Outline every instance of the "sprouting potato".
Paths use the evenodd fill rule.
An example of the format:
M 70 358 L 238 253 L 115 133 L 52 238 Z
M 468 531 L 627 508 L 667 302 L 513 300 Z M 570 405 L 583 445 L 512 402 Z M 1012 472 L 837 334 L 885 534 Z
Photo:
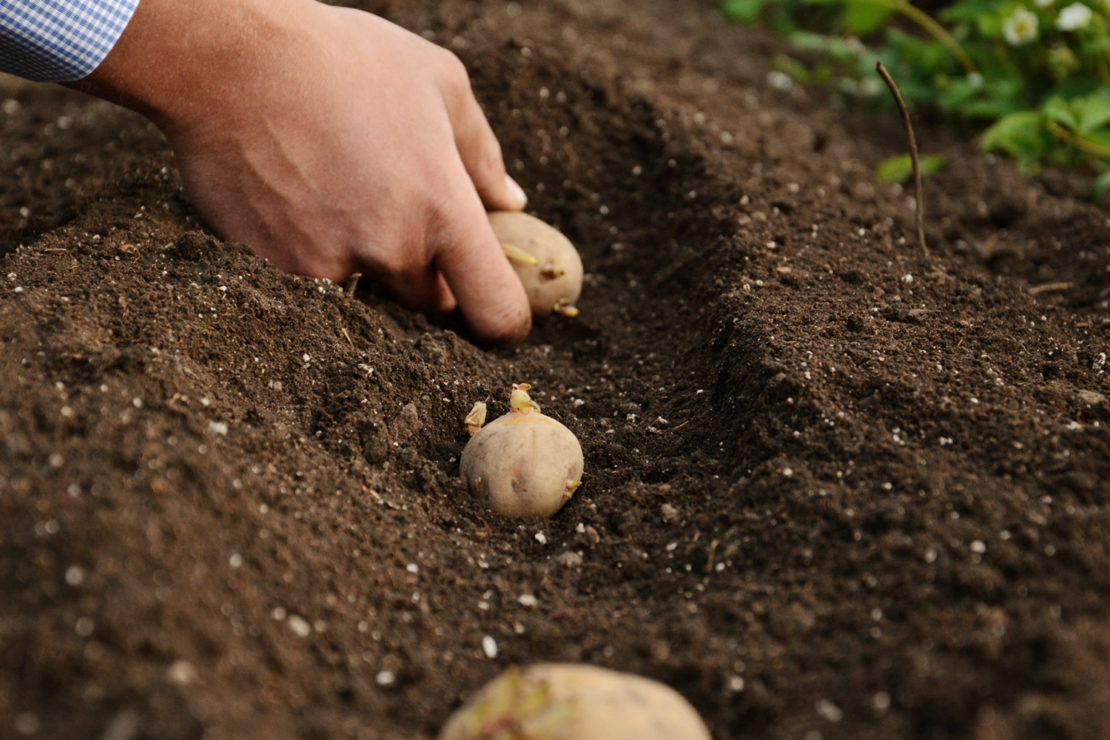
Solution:
M 482 427 L 485 409 L 477 404 L 465 420 L 472 436 L 461 454 L 460 471 L 472 492 L 485 499 L 496 512 L 510 517 L 539 518 L 551 516 L 569 500 L 581 483 L 584 463 L 581 447 L 575 435 L 561 423 L 541 413 L 539 406 L 528 396 L 529 384 L 514 384 L 510 399 L 510 412 Z
M 683 697 L 665 685 L 643 677 L 580 664 L 538 664 L 525 668 L 511 668 L 485 686 L 450 718 L 440 733 L 440 740 L 711 740 L 708 730 L 697 713 Z
M 555 312 L 574 317 L 578 312 L 574 305 L 581 292 L 584 271 L 581 259 L 573 244 L 559 231 L 539 219 L 522 212 L 501 211 L 488 214 L 490 223 L 527 292 L 533 315 L 542 316 Z

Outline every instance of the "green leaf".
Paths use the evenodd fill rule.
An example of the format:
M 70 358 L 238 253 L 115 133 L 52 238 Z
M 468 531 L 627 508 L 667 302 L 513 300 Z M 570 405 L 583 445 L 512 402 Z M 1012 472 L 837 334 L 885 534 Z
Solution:
M 1074 129 L 1078 128 L 1078 122 L 1076 117 L 1068 103 L 1061 96 L 1053 96 L 1045 100 L 1041 107 L 1041 112 L 1050 119 L 1055 121 L 1069 128 Z
M 1105 150 L 1110 150 L 1110 128 L 1104 128 L 1099 130 L 1084 132 L 1082 135 L 1083 138 L 1100 146 Z
M 1029 164 L 1042 155 L 1044 150 L 1044 141 L 1042 117 L 1038 111 L 1025 111 L 1008 115 L 1002 118 L 984 132 L 979 145 L 983 151 L 1001 150 L 1016 158 L 1023 164 Z
M 1092 199 L 1097 202 L 1102 200 L 1110 189 L 1110 170 L 1107 170 L 1097 177 L 1094 181 L 1092 189 Z
M 938 92 L 936 102 L 942 110 L 950 111 L 959 109 L 976 97 L 980 95 L 983 87 L 982 83 L 976 84 L 966 79 L 956 79 Z
M 986 99 L 965 104 L 960 109 L 960 114 L 969 119 L 998 119 L 1021 112 L 1023 107 L 1014 101 L 999 99 Z
M 724 0 L 722 8 L 724 15 L 731 20 L 746 22 L 754 21 L 759 15 L 764 6 L 771 0 Z
M 1110 36 L 1097 36 L 1083 43 L 1080 48 L 1083 53 L 1095 57 L 1100 55 L 1104 56 L 1110 52 Z
M 984 14 L 977 17 L 975 21 L 977 27 L 979 31 L 985 38 L 994 39 L 1001 37 L 1004 21 L 1001 15 L 997 14 Z
M 939 71 L 956 69 L 956 63 L 949 50 L 941 43 L 932 39 L 921 39 L 891 27 L 888 33 L 888 40 L 900 59 L 904 61 L 908 69 L 919 75 L 930 75 Z M 898 79 L 900 87 L 902 82 Z
M 1076 128 L 1081 133 L 1092 133 L 1110 121 L 1110 100 L 1098 95 L 1093 95 L 1071 102 L 1076 115 Z
M 943 9 L 938 16 L 940 20 L 950 23 L 961 21 L 972 21 L 984 15 L 995 15 L 1005 4 L 1004 0 L 963 0 Z
M 875 172 L 881 181 L 889 183 L 907 183 L 913 176 L 912 160 L 910 154 L 901 154 L 889 158 L 880 163 Z M 927 155 L 919 159 L 922 176 L 926 177 L 939 171 L 945 164 L 944 158 L 939 155 Z
M 883 26 L 892 16 L 894 12 L 892 8 L 870 2 L 866 0 L 848 0 L 843 17 L 846 26 L 853 34 L 864 36 L 873 33 Z

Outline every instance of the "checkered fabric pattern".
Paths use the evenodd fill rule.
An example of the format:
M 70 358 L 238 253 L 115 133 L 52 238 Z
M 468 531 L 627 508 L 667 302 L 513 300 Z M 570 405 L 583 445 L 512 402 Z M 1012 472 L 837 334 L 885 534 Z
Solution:
M 113 48 L 133 14 L 140 0 L 0 0 L 0 70 L 32 80 L 61 82 L 80 79 L 95 70 Z

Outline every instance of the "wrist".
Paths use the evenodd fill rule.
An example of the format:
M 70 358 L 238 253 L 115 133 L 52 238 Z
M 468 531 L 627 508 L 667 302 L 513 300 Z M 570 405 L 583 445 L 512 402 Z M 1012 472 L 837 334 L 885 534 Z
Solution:
M 313 0 L 141 0 L 133 18 L 113 49 L 93 73 L 70 86 L 140 112 L 166 131 L 210 115 L 239 99 L 268 74 L 266 68 L 278 52 L 297 42 L 297 36 L 303 36 L 304 16 L 318 4 Z

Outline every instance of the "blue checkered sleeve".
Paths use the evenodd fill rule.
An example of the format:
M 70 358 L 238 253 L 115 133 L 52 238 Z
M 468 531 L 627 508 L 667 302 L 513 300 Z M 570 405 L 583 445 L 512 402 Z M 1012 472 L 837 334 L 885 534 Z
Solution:
M 138 5 L 139 0 L 0 0 L 0 71 L 39 81 L 72 81 L 85 77 L 97 68 L 115 45 Z

